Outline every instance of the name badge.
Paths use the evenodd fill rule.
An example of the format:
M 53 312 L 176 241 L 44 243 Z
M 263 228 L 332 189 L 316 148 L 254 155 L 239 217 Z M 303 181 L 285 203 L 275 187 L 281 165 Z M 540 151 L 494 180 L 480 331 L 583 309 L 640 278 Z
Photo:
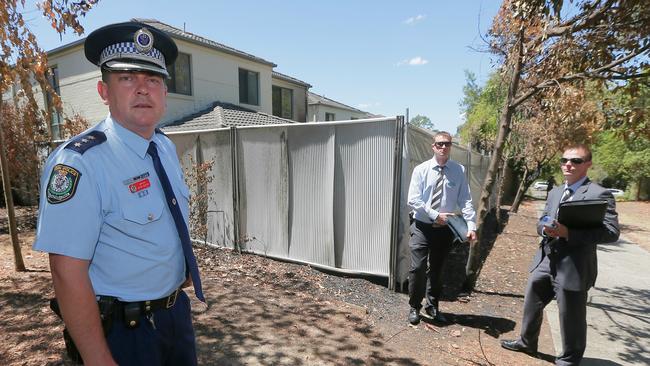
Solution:
M 137 194 L 140 198 L 145 196 L 149 193 L 148 189 L 151 185 L 150 181 L 148 177 L 150 176 L 149 171 L 139 175 L 135 177 L 130 178 L 122 182 L 128 186 L 129 191 L 133 194 Z
M 144 179 L 136 182 L 129 185 L 129 190 L 133 193 L 135 193 L 143 190 L 150 187 L 151 186 L 150 182 L 148 178 Z

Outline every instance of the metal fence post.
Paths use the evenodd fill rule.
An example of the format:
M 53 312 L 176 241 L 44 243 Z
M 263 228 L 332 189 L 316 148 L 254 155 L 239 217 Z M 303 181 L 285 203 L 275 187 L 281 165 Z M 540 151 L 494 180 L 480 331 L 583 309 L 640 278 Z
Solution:
M 234 248 L 239 252 L 241 252 L 240 239 L 240 210 L 239 187 L 239 172 L 238 143 L 237 130 L 235 126 L 231 126 L 230 131 L 231 161 L 232 188 L 233 206 L 233 222 Z
M 396 121 L 395 146 L 394 152 L 393 175 L 393 186 L 391 231 L 390 250 L 389 259 L 390 257 L 388 289 L 395 290 L 395 276 L 397 269 L 397 260 L 399 244 L 399 234 L 401 210 L 400 212 L 401 198 L 402 157 L 404 142 L 404 116 L 397 116 Z

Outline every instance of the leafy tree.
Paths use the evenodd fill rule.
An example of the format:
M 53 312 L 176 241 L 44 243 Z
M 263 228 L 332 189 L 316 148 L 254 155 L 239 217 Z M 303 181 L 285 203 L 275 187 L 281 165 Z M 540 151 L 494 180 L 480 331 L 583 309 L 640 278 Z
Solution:
M 566 84 L 587 80 L 603 83 L 608 80 L 615 80 L 622 83 L 635 78 L 648 78 L 650 73 L 644 71 L 650 64 L 650 16 L 650 2 L 646 0 L 578 0 L 568 5 L 563 0 L 504 0 L 489 32 L 490 48 L 499 57 L 502 73 L 508 77 L 507 96 L 501 109 L 493 153 L 482 189 L 478 207 L 479 236 L 489 207 L 489 199 L 502 158 L 507 139 L 512 129 L 512 121 L 524 103 L 541 92 L 551 90 L 561 90 Z M 480 253 L 477 245 L 471 245 L 468 262 L 466 288 L 473 288 L 478 274 Z M 631 122 L 629 129 L 635 131 L 640 127 Z
M 616 131 L 607 131 L 600 134 L 598 138 L 598 142 L 594 149 L 594 159 L 606 172 L 608 176 L 617 176 L 636 183 L 637 187 L 640 188 L 641 184 L 641 180 L 650 176 L 650 138 L 646 137 L 640 137 L 627 143 L 621 143 L 621 138 Z M 636 199 L 639 200 L 640 189 L 636 189 Z
M 466 71 L 467 83 L 463 89 L 464 93 L 464 98 L 461 105 L 462 110 L 466 117 L 466 121 L 460 128 L 461 139 L 469 144 L 478 151 L 487 152 L 493 150 L 496 135 L 501 106 L 505 98 L 505 84 L 501 76 L 497 73 L 493 73 L 487 81 L 485 86 L 479 87 L 476 83 L 474 75 Z
M 465 76 L 467 82 L 463 89 L 463 98 L 459 104 L 462 113 L 466 113 L 474 108 L 474 107 L 478 102 L 482 89 L 477 83 L 476 79 L 476 75 L 472 72 L 468 70 L 464 70 Z
M 434 124 L 428 117 L 421 115 L 417 115 L 411 119 L 410 122 L 411 125 L 426 129 L 432 131 L 436 130 L 435 129 Z
M 17 82 L 21 89 L 18 94 L 23 116 L 43 117 L 23 120 L 26 124 L 22 126 L 25 134 L 33 137 L 31 141 L 37 141 L 42 133 L 39 121 L 48 121 L 53 107 L 60 109 L 60 100 L 47 80 L 47 58 L 45 53 L 38 45 L 36 38 L 27 25 L 23 16 L 25 10 L 25 0 L 0 0 L 0 106 L 4 105 L 1 97 Z M 78 34 L 83 34 L 83 28 L 77 20 L 88 12 L 97 0 L 78 1 L 58 0 L 46 0 L 36 4 L 43 15 L 60 35 L 70 28 Z M 0 165 L 4 192 L 8 215 L 9 227 L 15 258 L 15 267 L 18 272 L 25 270 L 17 235 L 9 167 L 6 151 L 5 128 L 3 121 L 3 113 L 0 113 Z M 32 81 L 35 81 L 42 91 L 51 97 L 52 103 L 48 103 L 48 110 L 40 110 L 36 101 Z

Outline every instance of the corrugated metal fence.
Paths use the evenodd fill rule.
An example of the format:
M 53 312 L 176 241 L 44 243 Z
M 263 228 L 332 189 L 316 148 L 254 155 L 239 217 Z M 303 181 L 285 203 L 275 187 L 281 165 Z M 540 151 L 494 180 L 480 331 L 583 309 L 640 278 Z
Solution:
M 406 194 L 412 168 L 420 162 L 431 158 L 431 133 L 417 128 L 406 128 L 402 117 L 364 120 L 235 128 L 227 129 L 175 132 L 167 133 L 176 144 L 183 166 L 190 169 L 190 155 L 195 162 L 213 160 L 212 181 L 207 188 L 209 193 L 207 222 L 208 232 L 205 240 L 208 244 L 233 248 L 338 271 L 388 277 L 391 289 L 405 280 L 409 263 Z M 487 166 L 487 159 L 455 145 L 451 158 L 468 166 L 472 192 L 476 201 Z

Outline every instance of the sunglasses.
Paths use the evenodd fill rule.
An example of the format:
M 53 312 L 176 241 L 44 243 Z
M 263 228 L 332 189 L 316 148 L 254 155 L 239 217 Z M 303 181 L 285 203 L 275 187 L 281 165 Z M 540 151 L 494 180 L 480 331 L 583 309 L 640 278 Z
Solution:
M 580 158 L 565 158 L 564 157 L 560 158 L 560 164 L 566 164 L 569 162 L 570 162 L 575 165 L 578 165 L 583 163 L 587 160 Z
M 452 142 L 448 141 L 450 142 L 435 142 L 434 145 L 439 148 L 446 147 L 450 147 L 452 144 Z

